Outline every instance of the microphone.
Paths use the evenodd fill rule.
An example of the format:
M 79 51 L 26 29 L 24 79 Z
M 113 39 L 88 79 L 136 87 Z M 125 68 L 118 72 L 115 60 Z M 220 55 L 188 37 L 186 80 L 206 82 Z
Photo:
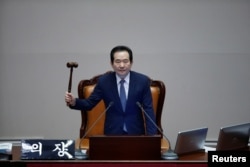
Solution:
M 169 160 L 177 160 L 178 158 L 178 156 L 171 148 L 170 140 L 167 138 L 163 132 L 156 124 L 152 119 L 145 111 L 141 104 L 138 102 L 135 103 L 138 105 L 138 106 L 143 112 L 147 117 L 153 124 L 164 137 L 169 143 L 169 148 L 166 152 L 162 153 L 162 159 Z
M 86 132 L 82 138 L 81 137 L 80 142 L 78 146 L 78 149 L 75 150 L 75 158 L 78 159 L 87 159 L 88 157 L 88 155 L 82 150 L 81 145 L 83 140 L 86 136 L 93 128 L 101 118 L 114 103 L 115 102 L 111 101 L 108 106 L 104 111 L 105 112 L 102 112 L 91 126 Z

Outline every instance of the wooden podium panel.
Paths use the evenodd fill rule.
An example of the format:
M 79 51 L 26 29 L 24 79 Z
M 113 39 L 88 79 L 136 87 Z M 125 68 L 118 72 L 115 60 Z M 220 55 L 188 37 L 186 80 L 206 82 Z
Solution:
M 89 138 L 89 159 L 92 160 L 160 160 L 161 158 L 161 137 L 160 135 L 150 136 L 107 136 L 103 135 L 105 136 L 93 136 Z

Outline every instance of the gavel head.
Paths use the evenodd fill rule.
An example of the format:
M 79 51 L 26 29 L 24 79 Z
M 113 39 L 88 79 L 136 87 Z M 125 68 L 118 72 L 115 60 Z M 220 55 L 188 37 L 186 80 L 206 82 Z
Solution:
M 68 68 L 77 68 L 78 67 L 78 63 L 76 62 L 68 62 L 67 65 Z

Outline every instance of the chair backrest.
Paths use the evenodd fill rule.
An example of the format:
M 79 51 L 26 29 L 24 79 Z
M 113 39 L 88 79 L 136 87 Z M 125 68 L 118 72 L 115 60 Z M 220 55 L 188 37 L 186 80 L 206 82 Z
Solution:
M 104 101 L 100 101 L 91 111 L 81 111 L 81 116 L 82 120 L 80 130 L 80 137 L 81 139 L 84 135 L 87 139 L 89 136 L 98 135 L 103 135 L 104 133 L 104 125 L 105 115 L 103 115 L 99 121 L 96 124 L 89 132 L 88 128 L 92 125 L 105 109 Z M 156 80 L 152 80 L 151 78 L 151 83 L 150 87 L 152 96 L 153 103 L 153 106 L 156 118 L 156 123 L 163 132 L 161 122 L 162 111 L 165 98 L 165 94 L 166 90 L 165 85 L 162 81 Z M 78 85 L 78 95 L 80 99 L 84 99 L 88 97 L 92 92 L 96 84 L 98 79 L 102 74 L 100 75 L 94 76 L 93 78 L 86 80 L 81 80 Z M 112 71 L 109 71 L 105 73 L 109 73 Z M 86 135 L 84 133 L 88 132 Z M 160 132 L 157 133 L 161 134 Z

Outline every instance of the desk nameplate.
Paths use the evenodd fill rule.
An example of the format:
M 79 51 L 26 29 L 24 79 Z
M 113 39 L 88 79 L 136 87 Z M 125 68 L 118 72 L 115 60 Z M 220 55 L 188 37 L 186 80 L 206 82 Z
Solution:
M 45 159 L 74 159 L 75 145 L 75 144 L 74 140 L 42 140 L 36 139 L 34 140 L 22 140 L 21 145 L 21 159 L 24 160 L 40 159 L 44 160 Z

